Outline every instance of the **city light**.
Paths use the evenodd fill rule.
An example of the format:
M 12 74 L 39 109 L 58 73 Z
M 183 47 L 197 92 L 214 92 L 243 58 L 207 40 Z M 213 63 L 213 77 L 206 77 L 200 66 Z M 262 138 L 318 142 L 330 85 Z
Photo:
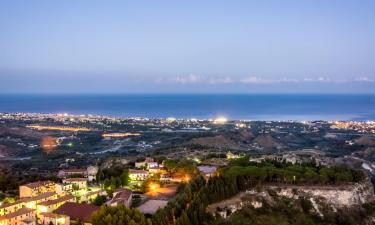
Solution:
M 71 127 L 55 126 L 51 126 L 33 125 L 28 125 L 25 127 L 38 130 L 47 130 L 64 131 L 74 132 L 83 131 L 91 131 L 91 129 L 82 127 Z
M 102 135 L 102 136 L 106 138 L 107 137 L 121 137 L 119 138 L 123 137 L 138 136 L 142 135 L 139 133 L 133 133 L 127 132 L 125 133 L 106 133 Z
M 228 122 L 227 118 L 223 117 L 219 117 L 213 120 L 214 125 L 215 124 L 224 124 Z

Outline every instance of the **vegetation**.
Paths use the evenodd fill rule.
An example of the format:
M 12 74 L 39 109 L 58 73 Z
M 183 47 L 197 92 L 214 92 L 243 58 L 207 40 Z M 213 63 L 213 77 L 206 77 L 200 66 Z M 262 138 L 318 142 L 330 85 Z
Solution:
M 127 168 L 115 167 L 112 168 L 103 170 L 99 170 L 97 176 L 97 182 L 103 182 L 104 187 L 109 195 L 111 195 L 115 189 L 126 186 L 129 184 L 129 172 Z
M 6 192 L 12 190 L 17 189 L 19 184 L 19 182 L 17 178 L 15 176 L 11 175 L 12 173 L 5 169 L 0 168 L 0 191 Z
M 177 161 L 175 160 L 165 160 L 163 164 L 168 172 L 180 175 L 188 175 L 193 176 L 198 174 L 198 170 L 196 166 L 194 161 L 188 160 Z
M 338 184 L 344 182 L 357 182 L 362 180 L 364 176 L 361 172 L 342 168 L 334 167 L 330 168 L 324 167 L 315 167 L 304 165 L 291 165 L 283 164 L 277 165 L 267 163 L 257 166 L 231 166 L 218 171 L 219 176 L 211 177 L 206 186 L 203 177 L 198 177 L 189 184 L 180 187 L 178 193 L 165 209 L 159 211 L 154 215 L 153 220 L 154 224 L 165 225 L 175 222 L 178 225 L 202 225 L 211 223 L 216 220 L 209 214 L 205 210 L 209 204 L 223 200 L 249 188 L 253 188 L 264 183 L 301 184 Z M 312 206 L 310 202 L 305 199 L 301 199 L 299 203 L 302 210 L 302 214 L 309 212 Z M 311 218 L 306 218 L 306 222 L 301 224 L 313 224 Z M 278 213 L 291 213 L 281 211 Z M 299 223 L 290 223 L 294 225 Z M 276 217 L 275 221 L 279 220 Z
M 143 214 L 136 209 L 132 208 L 128 208 L 122 205 L 116 206 L 117 207 L 113 207 L 105 206 L 105 205 L 101 207 L 99 211 L 95 212 L 92 217 L 92 224 L 95 225 L 125 225 L 123 224 L 132 225 L 150 225 L 152 224 L 151 220 L 146 218 Z
M 92 201 L 93 204 L 99 206 L 103 205 L 106 201 L 107 200 L 106 196 L 100 195 L 99 195 L 95 197 Z

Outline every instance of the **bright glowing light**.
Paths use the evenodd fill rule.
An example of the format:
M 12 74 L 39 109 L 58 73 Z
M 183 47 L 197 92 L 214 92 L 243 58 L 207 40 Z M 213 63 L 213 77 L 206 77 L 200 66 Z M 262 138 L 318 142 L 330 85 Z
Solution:
M 185 176 L 184 178 L 185 182 L 189 182 L 190 181 L 190 177 L 189 176 Z
M 135 136 L 139 136 L 142 134 L 138 133 L 131 133 L 128 132 L 124 133 L 108 133 L 101 135 L 104 137 L 121 137 L 119 138 L 124 137 Z
M 91 131 L 91 129 L 82 127 L 69 127 L 55 126 L 51 126 L 33 125 L 28 125 L 25 127 L 39 130 L 47 130 L 64 131 L 76 132 L 81 131 Z
M 43 137 L 41 142 L 41 146 L 44 152 L 48 153 L 54 151 L 57 146 L 57 139 L 53 137 L 49 136 L 45 136 L 47 137 Z
M 149 187 L 150 192 L 155 192 L 159 189 L 160 185 L 156 183 L 151 183 L 150 182 Z
M 213 120 L 214 125 L 215 124 L 223 124 L 227 123 L 228 119 L 227 121 L 227 118 L 223 117 L 219 117 Z
M 170 123 L 176 121 L 176 118 L 172 117 L 170 117 L 165 120 Z

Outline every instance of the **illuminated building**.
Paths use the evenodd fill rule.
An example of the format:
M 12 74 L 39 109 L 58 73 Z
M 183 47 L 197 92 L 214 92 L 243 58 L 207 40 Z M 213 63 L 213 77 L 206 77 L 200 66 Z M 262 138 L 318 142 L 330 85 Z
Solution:
M 129 176 L 131 180 L 136 181 L 142 181 L 147 179 L 149 175 L 149 172 L 144 170 L 138 170 L 130 169 L 129 172 Z
M 147 157 L 146 158 L 143 162 L 136 162 L 135 165 L 136 168 L 148 168 L 146 169 L 153 167 L 157 167 L 160 165 L 156 162 L 155 162 L 153 158 Z
M 38 214 L 43 213 L 47 213 L 51 212 L 55 210 L 62 205 L 67 202 L 72 202 L 75 200 L 74 196 L 70 195 L 66 195 L 56 199 L 43 202 L 39 203 L 37 206 L 37 212 Z
M 65 185 L 72 185 L 72 186 L 74 185 L 78 187 L 78 189 L 86 189 L 87 187 L 87 179 L 85 178 L 65 178 L 67 179 L 63 179 L 62 182 Z
M 39 182 L 35 182 L 19 186 L 20 199 L 21 198 L 30 197 L 34 197 L 40 194 L 47 192 L 55 192 L 55 183 L 51 181 L 37 181 Z
M 116 206 L 121 204 L 127 207 L 130 207 L 132 202 L 132 193 L 134 193 L 130 190 L 125 188 L 123 189 L 118 190 L 113 193 L 113 198 L 106 203 L 106 205 L 111 206 Z
M 35 225 L 36 211 L 35 209 L 31 209 L 24 207 L 26 208 L 22 208 L 14 212 L 7 214 L 3 216 L 0 216 L 0 224 L 3 225 Z
M 41 213 L 38 219 L 40 224 L 43 225 L 50 225 L 51 223 L 55 225 L 69 225 L 70 223 L 70 217 L 65 215 L 58 214 L 52 213 Z

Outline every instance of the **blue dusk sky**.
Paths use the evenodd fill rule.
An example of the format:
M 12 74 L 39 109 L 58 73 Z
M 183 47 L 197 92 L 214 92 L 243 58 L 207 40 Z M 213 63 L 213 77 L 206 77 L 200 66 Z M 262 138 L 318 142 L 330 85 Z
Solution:
M 120 1 L 66 0 L 62 1 L 18 0 L 2 0 L 0 4 L 0 93 L 375 93 L 375 0 L 323 0 L 299 1 L 277 0 L 247 1 L 231 0 L 145 1 Z

